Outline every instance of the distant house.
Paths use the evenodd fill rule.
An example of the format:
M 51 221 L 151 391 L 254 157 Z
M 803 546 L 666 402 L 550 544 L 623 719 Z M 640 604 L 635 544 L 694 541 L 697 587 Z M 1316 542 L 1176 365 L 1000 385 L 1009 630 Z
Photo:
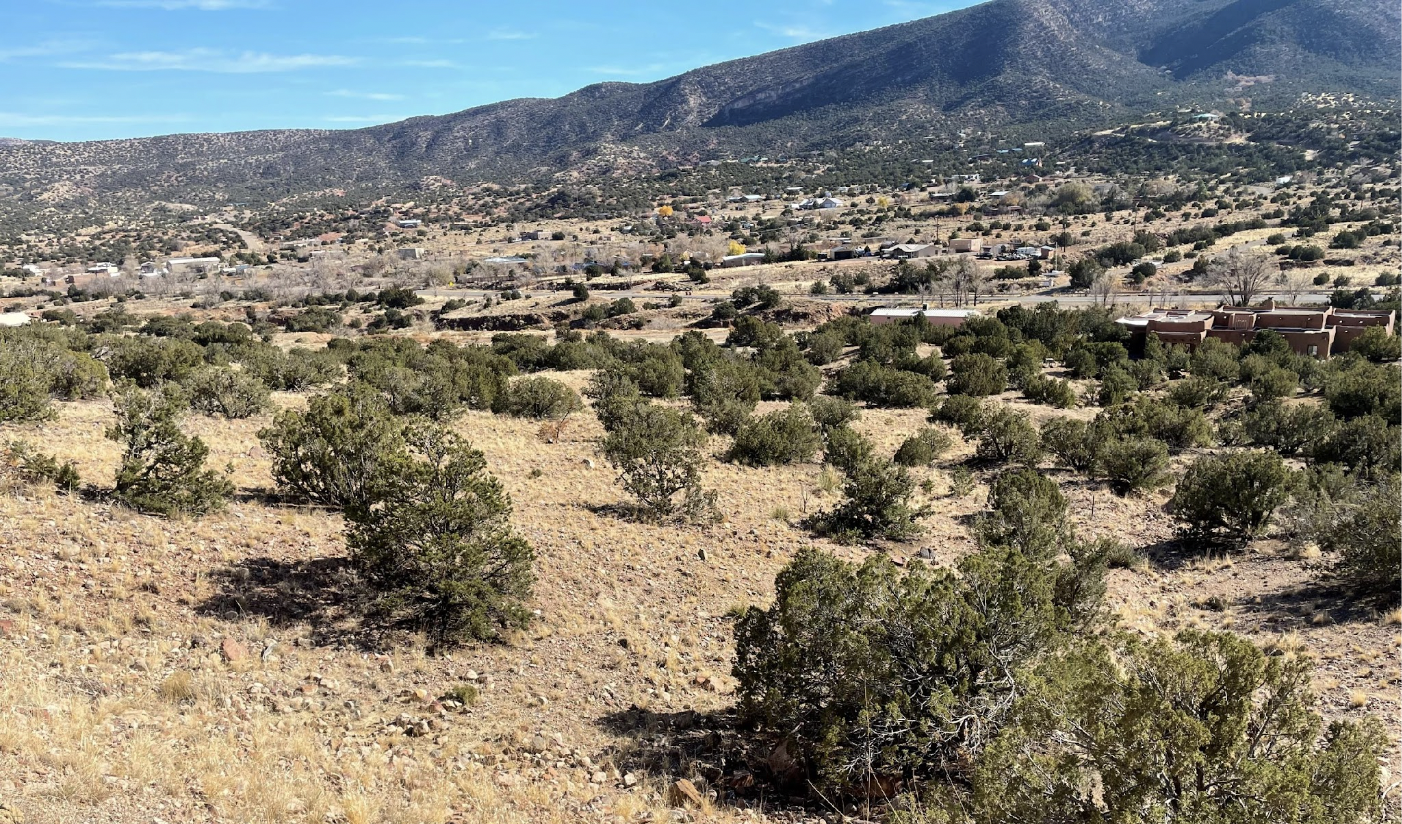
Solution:
M 30 324 L 32 319 L 28 314 L 21 312 L 6 312 L 0 314 L 0 328 L 14 328 L 24 326 Z
M 692 217 L 690 222 L 699 226 L 708 227 L 713 224 L 713 220 L 710 216 L 704 215 L 698 215 Z
M 872 325 L 887 325 L 912 319 L 922 314 L 930 325 L 960 327 L 970 317 L 978 316 L 982 313 L 975 309 L 931 309 L 923 306 L 922 308 L 878 308 L 867 317 Z
M 885 257 L 899 260 L 930 257 L 939 253 L 939 248 L 931 244 L 898 244 L 885 249 L 883 253 Z
M 948 247 L 955 252 L 968 252 L 977 254 L 983 251 L 983 244 L 980 238 L 953 238 L 948 241 Z
M 114 264 L 108 263 L 99 263 L 85 269 L 87 274 L 111 277 L 119 277 L 121 273 L 119 267 Z
M 395 225 L 401 229 L 418 229 L 422 225 L 422 221 L 417 219 L 402 219 L 396 221 Z
M 525 264 L 529 262 L 526 258 L 515 256 L 494 256 L 481 261 L 486 264 L 505 265 L 516 265 Z
M 730 268 L 754 265 L 762 263 L 765 257 L 765 253 L 757 252 L 749 252 L 741 254 L 723 257 L 721 263 L 722 268 Z
M 420 260 L 424 258 L 426 254 L 426 249 L 418 247 L 410 247 L 406 248 L 401 248 L 396 251 L 398 258 L 402 260 Z
M 828 255 L 828 259 L 834 261 L 850 260 L 855 259 L 864 255 L 866 251 L 861 247 L 846 245 L 842 245 L 829 250 Z
M 1238 346 L 1249 344 L 1261 330 L 1269 329 L 1282 336 L 1295 353 L 1322 359 L 1347 351 L 1368 328 L 1376 326 L 1391 335 L 1396 317 L 1391 310 L 1336 310 L 1332 307 L 1318 308 L 1294 308 L 1278 307 L 1269 299 L 1258 307 L 1238 307 L 1223 305 L 1212 311 L 1160 309 L 1116 321 L 1129 330 L 1133 338 L 1141 339 L 1149 333 L 1166 343 L 1195 347 L 1210 337 Z
M 217 257 L 204 257 L 198 258 L 182 257 L 168 259 L 167 265 L 168 270 L 172 273 L 184 272 L 203 273 L 222 267 L 222 260 Z
M 529 231 L 524 231 L 520 233 L 520 239 L 523 241 L 538 241 L 542 239 L 543 233 L 539 230 L 531 230 Z
M 817 202 L 815 208 L 820 209 L 834 209 L 844 207 L 844 202 L 838 199 L 830 197 L 825 197 Z

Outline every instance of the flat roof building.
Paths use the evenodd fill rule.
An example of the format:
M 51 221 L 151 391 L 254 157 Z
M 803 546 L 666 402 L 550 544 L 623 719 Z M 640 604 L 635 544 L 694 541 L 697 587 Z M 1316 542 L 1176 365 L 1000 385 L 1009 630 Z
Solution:
M 1379 327 L 1389 334 L 1393 333 L 1395 317 L 1391 310 L 1336 310 L 1332 307 L 1277 307 L 1271 299 L 1255 307 L 1237 307 L 1223 304 L 1214 310 L 1156 309 L 1136 316 L 1121 318 L 1117 322 L 1139 338 L 1151 333 L 1167 344 L 1194 347 L 1210 336 L 1238 346 L 1249 344 L 1260 331 L 1268 329 L 1282 336 L 1296 353 L 1322 359 L 1348 351 L 1354 341 L 1370 327 Z

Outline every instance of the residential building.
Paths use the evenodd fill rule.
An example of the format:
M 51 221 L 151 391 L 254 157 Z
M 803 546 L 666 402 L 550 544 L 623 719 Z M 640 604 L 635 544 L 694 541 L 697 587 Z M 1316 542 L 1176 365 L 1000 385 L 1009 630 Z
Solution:
M 931 309 L 926 304 L 919 308 L 878 308 L 867 317 L 872 325 L 887 325 L 912 319 L 922 314 L 930 325 L 959 327 L 970 317 L 978 316 L 982 313 L 975 309 Z
M 203 273 L 222 267 L 222 260 L 217 257 L 203 257 L 199 258 L 185 257 L 170 258 L 167 262 L 167 269 L 172 273 L 182 272 Z
M 965 252 L 977 254 L 983 252 L 983 244 L 981 238 L 954 238 L 949 240 L 947 245 L 953 252 Z
M 932 244 L 897 244 L 883 250 L 883 255 L 888 258 L 900 260 L 931 257 L 939 254 L 940 248 Z
M 745 266 L 756 265 L 762 263 L 765 257 L 765 253 L 757 252 L 748 252 L 742 254 L 722 257 L 721 268 L 731 268 Z
M 1222 305 L 1211 311 L 1175 309 L 1159 309 L 1116 321 L 1129 329 L 1133 338 L 1153 334 L 1164 343 L 1194 347 L 1210 336 L 1235 345 L 1248 345 L 1260 331 L 1268 329 L 1280 334 L 1296 353 L 1322 359 L 1348 351 L 1354 341 L 1370 327 L 1379 327 L 1389 334 L 1394 331 L 1395 315 L 1391 310 L 1336 310 L 1332 307 L 1277 307 L 1272 299 L 1259 306 L 1241 307 Z
M 399 259 L 404 260 L 420 260 L 424 258 L 426 254 L 426 249 L 419 247 L 399 248 L 396 252 Z
M 5 312 L 0 314 L 0 328 L 13 328 L 25 326 L 31 323 L 32 319 L 29 315 L 23 312 Z

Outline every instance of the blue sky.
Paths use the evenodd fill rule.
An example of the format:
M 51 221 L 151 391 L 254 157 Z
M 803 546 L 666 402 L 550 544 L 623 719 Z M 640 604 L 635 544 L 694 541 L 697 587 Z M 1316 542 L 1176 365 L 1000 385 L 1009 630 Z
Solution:
M 352 128 L 525 96 L 554 97 L 600 81 L 647 82 L 715 62 L 940 13 L 971 4 L 972 0 L 710 0 L 698 3 L 632 2 L 462 2 L 403 0 L 0 0 L 0 137 L 63 140 L 109 139 L 172 133 L 279 128 Z

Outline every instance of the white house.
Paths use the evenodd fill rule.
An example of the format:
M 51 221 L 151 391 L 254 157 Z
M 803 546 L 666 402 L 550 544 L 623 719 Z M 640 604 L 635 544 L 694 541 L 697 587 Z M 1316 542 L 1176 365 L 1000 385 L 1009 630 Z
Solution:
M 869 317 L 869 322 L 874 325 L 886 325 L 912 319 L 922 314 L 930 324 L 940 326 L 960 326 L 970 317 L 978 316 L 982 313 L 975 309 L 932 309 L 923 307 L 921 308 L 879 308 L 873 311 Z
M 21 312 L 7 312 L 5 313 L 0 313 L 0 328 L 12 328 L 24 326 L 30 324 L 32 319 L 28 314 Z

